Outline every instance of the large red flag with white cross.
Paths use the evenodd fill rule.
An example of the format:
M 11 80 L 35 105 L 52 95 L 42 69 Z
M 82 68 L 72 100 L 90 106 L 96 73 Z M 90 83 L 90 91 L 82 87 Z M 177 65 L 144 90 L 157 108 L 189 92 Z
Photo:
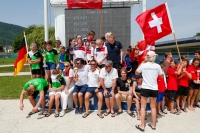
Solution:
M 148 44 L 150 44 L 161 38 L 170 34 L 173 33 L 173 28 L 169 12 L 168 8 L 167 3 L 164 3 L 150 10 L 148 10 L 141 14 L 136 18 L 137 23 L 139 24 L 143 32 L 144 36 L 144 38 Z

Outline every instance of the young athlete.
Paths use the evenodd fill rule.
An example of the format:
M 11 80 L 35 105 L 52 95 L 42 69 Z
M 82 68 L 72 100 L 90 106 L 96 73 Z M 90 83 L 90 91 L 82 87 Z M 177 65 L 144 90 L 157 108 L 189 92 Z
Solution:
M 64 63 L 66 62 L 70 62 L 70 58 L 69 54 L 65 52 L 65 47 L 64 46 L 60 46 L 60 53 L 58 55 L 58 61 L 59 63 L 57 69 L 58 67 L 61 75 L 62 73 L 62 72 L 64 68 Z

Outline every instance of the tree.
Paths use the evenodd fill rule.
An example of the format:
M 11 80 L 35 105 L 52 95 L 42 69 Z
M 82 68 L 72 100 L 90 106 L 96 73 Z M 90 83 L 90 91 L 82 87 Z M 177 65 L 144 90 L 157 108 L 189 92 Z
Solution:
M 35 41 L 36 42 L 40 45 L 43 40 L 44 42 L 44 26 L 42 25 L 38 26 L 36 25 L 32 25 L 30 26 L 26 29 L 17 37 L 16 38 L 13 45 L 14 51 L 15 52 L 16 52 L 19 50 L 24 34 L 25 31 L 27 41 L 28 49 L 30 45 L 30 44 Z M 54 37 L 55 29 L 54 27 L 50 27 L 49 30 L 49 41 L 50 39 L 53 43 L 54 45 L 55 39 L 55 35 Z
M 200 36 L 200 32 L 196 33 L 195 37 L 196 36 Z
M 4 52 L 3 47 L 0 43 L 0 52 Z

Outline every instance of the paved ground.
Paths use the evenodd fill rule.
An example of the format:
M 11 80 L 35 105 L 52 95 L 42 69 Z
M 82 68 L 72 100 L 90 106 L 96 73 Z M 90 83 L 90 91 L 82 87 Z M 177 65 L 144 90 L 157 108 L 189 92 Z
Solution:
M 53 113 L 50 117 L 46 118 L 39 114 L 35 114 L 31 116 L 27 116 L 28 112 L 32 109 L 27 99 L 24 102 L 25 107 L 23 111 L 19 110 L 19 100 L 0 100 L 0 133 L 36 133 L 34 132 L 43 133 L 65 133 L 63 132 L 72 133 L 103 133 L 101 132 L 110 133 L 130 133 L 132 132 L 137 133 L 141 132 L 135 128 L 136 123 L 137 124 L 141 122 L 135 119 L 137 118 L 131 118 L 126 112 L 112 119 L 110 115 L 103 119 L 97 118 L 96 112 L 92 112 L 88 117 L 84 119 L 79 115 L 75 115 L 73 110 L 69 110 L 64 117 L 55 118 Z M 199 128 L 200 124 L 200 110 L 199 108 L 194 111 L 190 111 L 187 113 L 182 113 L 179 116 L 168 113 L 165 117 L 157 120 L 157 127 L 156 131 L 151 130 L 150 127 L 146 126 L 145 132 L 148 133 L 198 133 L 200 132 Z M 150 121 L 150 116 L 148 115 L 146 123 Z

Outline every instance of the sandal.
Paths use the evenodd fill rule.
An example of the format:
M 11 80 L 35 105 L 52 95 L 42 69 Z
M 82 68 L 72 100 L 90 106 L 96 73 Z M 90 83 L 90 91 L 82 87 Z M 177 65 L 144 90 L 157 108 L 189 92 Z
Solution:
M 186 113 L 187 112 L 186 108 L 181 108 L 182 111 Z
M 177 111 L 178 113 L 182 113 L 180 108 L 177 108 Z
M 140 127 L 140 125 L 138 125 L 134 126 L 142 132 L 146 131 Z
M 59 113 L 57 113 L 59 112 L 55 113 L 54 117 L 55 115 L 55 117 L 59 117 Z
M 104 116 L 108 116 L 111 112 L 107 112 L 107 110 L 104 114 Z
M 32 111 L 28 113 L 28 115 L 32 115 L 39 112 L 39 111 L 34 112 Z
M 45 115 L 45 117 L 49 117 L 51 115 L 48 111 Z
M 89 114 L 83 113 L 85 114 L 81 117 L 85 118 L 90 114 L 88 113 Z
M 99 118 L 103 118 L 105 117 L 101 114 L 97 114 L 98 117 L 99 115 Z
M 115 114 L 118 115 L 119 115 L 123 113 L 123 111 L 119 112 L 119 111 Z
M 115 113 L 111 113 L 111 117 L 115 117 Z
M 155 126 L 154 129 L 151 124 L 151 123 L 146 124 L 150 127 L 151 127 L 152 130 L 156 130 Z
M 135 114 L 133 112 L 129 113 L 127 112 L 129 116 L 132 116 L 130 117 L 135 118 Z

